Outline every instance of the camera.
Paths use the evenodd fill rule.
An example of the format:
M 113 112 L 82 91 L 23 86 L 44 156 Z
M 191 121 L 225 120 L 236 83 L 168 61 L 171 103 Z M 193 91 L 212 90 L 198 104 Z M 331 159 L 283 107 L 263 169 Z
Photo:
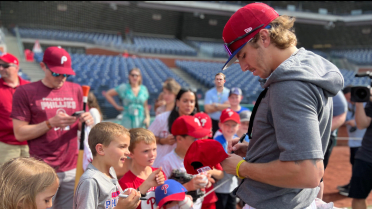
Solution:
M 366 87 L 367 86 L 356 86 L 351 88 L 351 98 L 350 98 L 352 102 L 368 102 L 370 99 L 370 94 L 371 96 L 370 90 L 370 86 Z M 367 76 L 372 79 L 372 74 L 370 71 L 366 71 L 368 72 L 357 74 L 355 74 L 355 77 L 367 77 Z

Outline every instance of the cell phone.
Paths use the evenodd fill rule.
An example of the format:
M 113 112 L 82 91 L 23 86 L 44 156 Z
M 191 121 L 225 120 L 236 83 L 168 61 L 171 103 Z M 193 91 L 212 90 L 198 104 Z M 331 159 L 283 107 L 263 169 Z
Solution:
M 83 111 L 76 111 L 78 112 L 74 112 L 71 116 L 79 116 L 83 113 L 85 112 Z

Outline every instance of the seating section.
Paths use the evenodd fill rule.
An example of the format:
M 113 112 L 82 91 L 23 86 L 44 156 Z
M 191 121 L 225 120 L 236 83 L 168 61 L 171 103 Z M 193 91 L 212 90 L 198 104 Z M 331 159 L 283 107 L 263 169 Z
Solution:
M 366 86 L 371 84 L 371 82 L 370 78 L 366 77 L 355 77 L 355 72 L 350 70 L 342 69 L 340 69 L 341 72 L 344 78 L 344 86 L 352 85 L 355 86 Z
M 240 66 L 237 64 L 233 64 L 232 66 L 223 72 L 226 76 L 226 80 L 225 87 L 230 88 L 235 87 L 239 87 L 243 92 L 244 97 L 242 103 L 251 103 L 255 101 L 260 92 L 263 90 L 258 80 L 258 77 L 254 77 L 252 73 L 248 72 L 242 72 Z M 214 78 L 217 73 L 221 71 L 223 63 L 208 62 L 184 61 L 177 60 L 176 64 L 179 68 L 183 70 L 189 74 L 201 83 L 207 87 L 211 88 L 215 86 L 214 82 Z
M 47 39 L 64 41 L 68 41 L 83 42 L 107 46 L 118 46 L 122 44 L 122 39 L 121 35 L 108 34 L 100 33 L 89 33 L 85 32 L 67 31 L 61 30 L 43 29 L 21 28 L 19 28 L 20 37 L 24 38 Z M 13 28 L 13 33 L 15 32 Z
M 197 54 L 196 50 L 181 41 L 177 39 L 171 38 L 158 38 L 150 37 L 138 36 L 134 36 L 133 39 L 134 45 L 138 48 L 138 52 L 147 53 L 169 54 L 179 55 L 196 56 Z
M 330 55 L 340 58 L 345 58 L 351 62 L 356 64 L 363 65 L 372 65 L 372 49 L 350 49 L 348 50 L 335 50 L 331 51 Z
M 213 57 L 224 58 L 228 57 L 224 47 L 223 44 L 223 43 L 212 42 L 202 41 L 193 41 L 189 40 L 188 43 L 196 48 L 201 52 L 209 55 Z

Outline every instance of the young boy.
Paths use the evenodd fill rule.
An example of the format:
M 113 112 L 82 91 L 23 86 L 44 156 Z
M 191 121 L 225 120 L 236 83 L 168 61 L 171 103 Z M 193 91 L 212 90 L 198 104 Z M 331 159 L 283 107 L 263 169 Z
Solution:
M 159 169 L 151 167 L 152 166 L 157 155 L 156 146 L 156 139 L 153 133 L 147 129 L 139 128 L 134 128 L 129 131 L 130 135 L 130 144 L 129 148 L 131 161 L 131 165 L 129 171 L 118 181 L 123 190 L 129 188 L 133 188 L 139 190 L 142 196 L 146 196 L 149 201 L 141 201 L 141 203 L 137 209 L 146 208 L 155 208 L 155 200 L 154 196 L 156 187 L 160 185 L 164 184 L 165 179 L 165 175 L 161 168 Z M 156 180 L 154 182 L 154 174 Z
M 207 114 L 203 112 L 199 112 L 194 115 L 194 117 L 198 118 L 200 122 L 202 127 L 206 129 L 210 129 L 210 133 L 207 138 L 212 138 L 212 121 L 208 114 Z M 215 203 L 216 203 L 218 199 L 214 191 L 207 195 L 204 199 L 202 205 L 202 209 L 214 209 L 216 208 Z M 214 179 L 218 180 L 222 179 L 224 175 L 222 169 L 222 168 L 219 163 L 213 170 L 208 171 L 208 172 Z M 205 192 L 207 193 L 213 189 L 213 184 L 212 186 L 208 188 L 207 187 Z
M 242 99 L 242 93 L 241 89 L 237 87 L 234 87 L 230 90 L 228 99 L 230 106 L 231 109 L 239 114 L 243 111 L 248 110 L 247 108 L 240 106 L 240 103 Z
M 111 122 L 101 122 L 93 127 L 89 134 L 88 143 L 93 155 L 93 161 L 88 166 L 85 172 L 81 177 L 76 189 L 73 208 L 76 209 L 108 209 L 116 208 L 135 209 L 139 203 L 140 193 L 134 190 L 126 193 L 130 195 L 126 198 L 119 198 L 119 195 L 122 191 L 117 179 L 116 174 L 112 166 L 122 167 L 129 153 L 128 148 L 130 144 L 130 136 L 128 130 L 122 126 Z
M 221 143 L 224 149 L 227 153 L 231 153 L 233 139 L 238 137 L 236 134 L 239 128 L 240 120 L 239 114 L 234 111 L 230 109 L 225 109 L 221 114 L 220 118 L 219 127 L 223 134 L 218 136 L 214 139 Z M 216 209 L 236 209 L 236 198 L 229 194 L 238 186 L 238 180 L 234 175 L 228 174 L 224 171 L 224 177 L 220 180 L 214 185 L 216 187 L 227 179 L 231 179 L 231 180 L 215 190 L 218 200 L 216 203 Z
M 171 129 L 171 133 L 175 138 L 177 142 L 176 148 L 166 155 L 164 156 L 162 162 L 159 164 L 162 168 L 168 179 L 174 179 L 183 184 L 183 185 L 189 192 L 198 190 L 196 189 L 205 188 L 202 185 L 206 183 L 202 175 L 198 175 L 194 177 L 186 173 L 186 170 L 183 163 L 184 158 L 188 149 L 191 145 L 196 139 L 203 138 L 210 134 L 210 129 L 205 129 L 201 126 L 200 122 L 197 118 L 188 115 L 184 115 L 177 118 L 174 122 Z M 197 196 L 193 195 L 194 201 L 194 209 L 200 209 L 203 200 L 199 198 L 200 199 L 195 200 Z M 178 208 L 178 206 L 174 206 L 172 208 Z

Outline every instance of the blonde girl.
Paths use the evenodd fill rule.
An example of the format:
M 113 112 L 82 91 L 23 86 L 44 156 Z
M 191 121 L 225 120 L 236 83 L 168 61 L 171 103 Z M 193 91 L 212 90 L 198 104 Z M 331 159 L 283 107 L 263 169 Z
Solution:
M 0 167 L 0 209 L 44 209 L 52 207 L 52 199 L 59 187 L 59 180 L 53 168 L 41 161 L 31 158 L 16 158 L 8 161 Z

